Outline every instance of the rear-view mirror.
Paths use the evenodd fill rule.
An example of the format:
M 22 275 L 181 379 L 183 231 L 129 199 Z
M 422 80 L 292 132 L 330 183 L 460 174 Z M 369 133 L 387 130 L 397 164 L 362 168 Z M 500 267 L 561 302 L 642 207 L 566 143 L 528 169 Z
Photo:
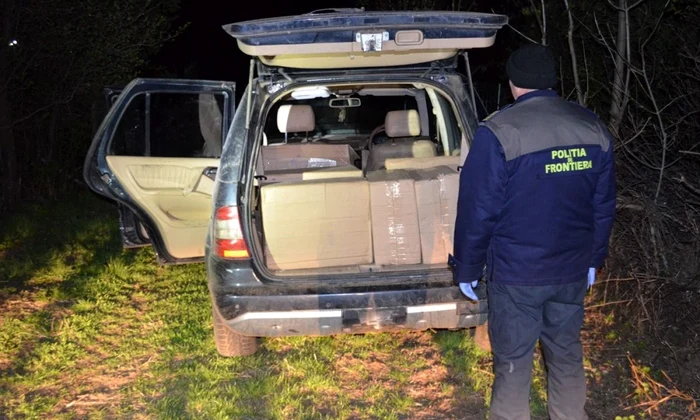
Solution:
M 334 98 L 329 100 L 329 107 L 334 108 L 348 108 L 357 107 L 361 106 L 361 100 L 358 98 Z

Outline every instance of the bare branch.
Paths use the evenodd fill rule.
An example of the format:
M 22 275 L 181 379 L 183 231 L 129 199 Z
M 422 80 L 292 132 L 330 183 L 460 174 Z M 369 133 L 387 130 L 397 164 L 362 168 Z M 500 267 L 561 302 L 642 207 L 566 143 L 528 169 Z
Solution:
M 611 56 L 614 57 L 614 55 L 613 51 L 602 32 L 597 17 L 594 12 L 594 21 L 598 34 L 598 42 L 602 43 L 608 51 Z M 589 32 L 595 37 L 595 35 L 589 28 Z
M 511 25 L 509 24 L 506 25 L 511 28 L 513 30 L 518 34 L 530 42 L 536 44 L 538 44 L 538 42 L 527 36 L 521 32 Z
M 684 174 L 679 174 L 679 178 L 674 179 L 682 184 L 692 192 L 695 194 L 700 196 L 700 188 L 697 187 L 689 183 L 683 175 Z
M 615 52 L 613 56 L 614 62 L 614 71 L 612 87 L 612 97 L 610 109 L 610 123 L 613 133 L 619 136 L 619 127 L 623 117 L 622 105 L 627 92 L 624 90 L 625 80 L 624 76 L 625 72 L 625 64 L 629 67 L 629 62 L 625 63 L 626 49 L 628 39 L 627 34 L 628 32 L 626 14 L 627 9 L 626 4 L 626 0 L 619 0 L 619 7 L 615 7 L 618 11 L 618 16 L 617 37 L 615 45 Z M 611 0 L 607 1 L 612 5 Z
M 655 171 L 658 171 L 660 168 L 651 163 L 648 162 L 642 159 L 642 154 L 638 153 L 636 153 L 633 151 L 628 149 L 628 142 L 626 142 L 621 144 L 622 149 L 633 159 L 642 165 L 646 167 Z
M 628 11 L 634 8 L 643 2 L 645 0 L 638 0 L 637 2 L 630 6 L 621 7 L 617 6 L 610 0 L 608 0 L 608 3 L 614 8 L 619 11 L 626 10 L 624 11 Z
M 561 88 L 561 90 L 562 96 L 565 91 L 564 78 L 563 72 L 562 59 L 560 55 L 559 60 L 560 80 Z
M 626 144 L 630 143 L 638 137 L 644 132 L 644 130 L 650 121 L 651 117 L 645 121 L 643 125 L 631 138 L 620 144 L 622 146 L 626 145 Z
M 514 27 L 508 23 L 505 25 L 514 31 L 522 37 L 528 41 L 535 44 L 538 44 L 538 42 L 534 40 L 518 30 Z M 491 9 L 492 13 L 497 13 L 492 9 Z
M 667 0 L 661 13 L 653 29 L 647 38 L 642 44 L 640 50 L 642 65 L 641 73 L 647 88 L 647 93 L 654 109 L 654 113 L 657 119 L 662 141 L 662 151 L 661 164 L 654 201 L 656 202 L 660 194 L 666 164 L 666 160 L 668 145 L 668 137 L 663 119 L 652 88 L 652 84 L 647 72 L 645 56 L 645 47 L 652 38 L 659 26 L 664 14 L 666 8 L 671 0 Z
M 585 42 L 582 41 L 581 44 L 582 44 L 583 58 L 584 66 L 586 77 L 586 87 L 584 96 L 584 100 L 587 104 L 590 90 L 590 78 L 588 62 L 586 54 Z
M 630 25 L 629 12 L 630 8 L 625 9 L 625 19 L 626 41 L 626 61 L 627 67 L 626 71 L 623 103 L 621 109 L 621 119 L 624 115 L 624 113 L 628 105 L 630 97 L 629 92 L 629 85 L 631 77 L 631 48 Z M 640 1 L 635 4 L 639 4 L 641 0 Z
M 649 35 L 646 39 L 642 44 L 641 46 L 641 50 L 644 50 L 649 41 L 652 39 L 658 28 L 663 18 L 663 16 L 667 7 L 671 0 L 667 0 L 663 7 L 658 19 L 657 19 L 655 24 L 652 30 L 649 34 Z
M 568 16 L 569 23 L 568 34 L 568 39 L 569 47 L 572 63 L 572 68 L 574 80 L 575 87 L 579 104 L 585 105 L 585 99 L 581 87 L 579 78 L 577 60 L 575 46 L 573 40 L 573 36 L 574 26 L 572 14 L 569 4 L 569 0 L 564 0 L 564 2 Z
M 542 34 L 544 32 L 543 22 L 538 12 L 538 10 L 534 2 L 534 0 L 530 0 L 530 5 L 534 13 L 535 18 Z

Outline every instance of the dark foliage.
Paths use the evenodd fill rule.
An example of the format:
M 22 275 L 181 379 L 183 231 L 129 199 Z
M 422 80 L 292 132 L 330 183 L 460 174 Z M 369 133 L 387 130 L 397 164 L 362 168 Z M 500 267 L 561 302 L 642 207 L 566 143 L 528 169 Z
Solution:
M 171 26 L 180 0 L 73 1 L 5 0 L 1 3 L 0 38 L 0 209 L 9 209 L 22 201 L 57 197 L 80 181 L 81 164 L 92 136 L 104 113 L 101 95 L 103 85 L 126 83 L 137 75 L 151 56 L 178 31 Z

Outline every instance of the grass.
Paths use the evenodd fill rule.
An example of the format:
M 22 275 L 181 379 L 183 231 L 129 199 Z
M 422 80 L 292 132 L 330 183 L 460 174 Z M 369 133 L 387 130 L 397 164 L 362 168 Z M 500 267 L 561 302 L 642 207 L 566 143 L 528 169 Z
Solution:
M 210 305 L 203 265 L 159 267 L 150 249 L 123 250 L 119 241 L 116 209 L 89 194 L 77 195 L 74 201 L 29 207 L 0 224 L 0 417 L 17 418 L 159 418 L 250 419 L 435 418 L 455 417 L 484 418 L 492 379 L 489 356 L 476 348 L 467 332 L 414 332 L 313 338 L 309 337 L 264 340 L 260 353 L 246 358 L 219 358 L 213 343 Z M 544 414 L 544 381 L 539 370 L 533 386 L 533 411 Z

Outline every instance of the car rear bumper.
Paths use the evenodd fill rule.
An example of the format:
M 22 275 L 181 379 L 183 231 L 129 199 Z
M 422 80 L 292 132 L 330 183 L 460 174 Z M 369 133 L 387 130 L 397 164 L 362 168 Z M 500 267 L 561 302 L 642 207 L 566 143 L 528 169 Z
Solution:
M 315 295 L 237 296 L 230 295 L 216 296 L 215 301 L 219 312 L 228 326 L 237 333 L 248 336 L 268 337 L 318 335 L 374 332 L 398 330 L 455 329 L 476 327 L 486 322 L 488 307 L 485 299 L 475 302 L 465 300 L 457 287 L 440 287 L 442 288 L 358 293 L 346 293 Z

